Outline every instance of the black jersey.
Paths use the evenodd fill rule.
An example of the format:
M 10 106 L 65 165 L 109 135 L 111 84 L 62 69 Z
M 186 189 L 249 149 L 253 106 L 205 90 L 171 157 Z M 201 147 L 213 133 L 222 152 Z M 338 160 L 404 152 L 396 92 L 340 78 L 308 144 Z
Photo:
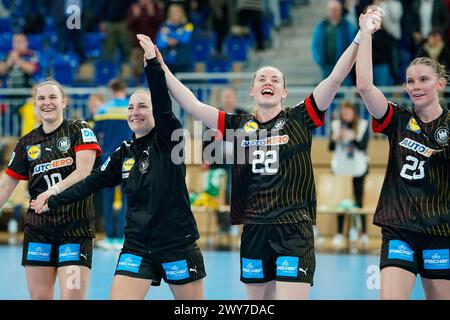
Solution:
M 449 113 L 446 109 L 440 117 L 429 123 L 423 123 L 415 113 L 402 106 L 389 102 L 387 111 L 383 118 L 373 121 L 372 127 L 375 132 L 379 132 L 388 136 L 390 146 L 389 157 L 386 174 L 374 219 L 374 223 L 381 226 L 386 225 L 434 235 L 450 235 L 450 151 L 448 146 L 449 126 Z
M 49 207 L 54 207 L 75 201 L 105 187 L 113 187 L 122 183 L 127 197 L 127 205 L 124 248 L 141 253 L 155 252 L 195 241 L 199 236 L 195 220 L 190 208 L 189 196 L 185 181 L 186 169 L 184 163 L 176 164 L 172 161 L 171 154 L 176 142 L 171 141 L 172 132 L 177 129 L 181 129 L 181 125 L 174 115 L 171 109 L 171 102 L 165 80 L 164 72 L 155 59 L 149 61 L 146 70 L 149 85 L 152 96 L 153 112 L 155 120 L 155 128 L 147 135 L 122 144 L 105 162 L 101 167 L 92 171 L 91 175 L 60 194 L 49 198 Z
M 15 147 L 13 154 L 6 170 L 6 174 L 16 179 L 23 180 L 28 180 L 28 188 L 31 200 L 39 195 L 71 174 L 76 168 L 76 152 L 83 150 L 97 150 L 97 157 L 101 151 L 94 133 L 86 122 L 77 120 L 73 121 L 64 120 L 62 124 L 54 131 L 47 134 L 43 131 L 42 125 L 21 138 Z M 92 200 L 88 198 L 76 202 L 76 203 L 38 214 L 29 207 L 24 223 L 39 228 L 44 228 L 64 236 L 81 237 L 89 237 L 94 236 L 94 221 L 95 217 Z
M 284 109 L 270 121 L 263 123 L 259 122 L 254 115 L 240 115 L 219 113 L 219 130 L 224 136 L 226 140 L 234 141 L 235 162 L 233 166 L 232 183 L 231 215 L 233 224 L 247 223 L 252 224 L 280 224 L 304 221 L 314 224 L 316 215 L 316 197 L 311 155 L 312 129 L 324 124 L 324 114 L 317 107 L 311 94 L 306 100 L 291 108 Z

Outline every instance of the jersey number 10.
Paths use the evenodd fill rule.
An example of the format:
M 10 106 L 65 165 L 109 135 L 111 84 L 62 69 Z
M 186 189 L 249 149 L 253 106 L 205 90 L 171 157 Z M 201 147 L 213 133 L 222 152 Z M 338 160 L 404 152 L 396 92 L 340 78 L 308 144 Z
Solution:
M 59 173 L 54 173 L 49 176 L 50 175 L 45 175 L 44 178 L 47 184 L 49 190 L 53 185 L 54 185 L 63 180 L 61 174 Z

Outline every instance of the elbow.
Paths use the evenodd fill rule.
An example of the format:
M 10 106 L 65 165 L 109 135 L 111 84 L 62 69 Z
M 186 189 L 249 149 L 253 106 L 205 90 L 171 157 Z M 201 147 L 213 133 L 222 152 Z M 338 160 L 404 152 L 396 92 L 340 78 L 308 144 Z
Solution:
M 357 89 L 360 94 L 363 94 L 367 92 L 371 89 L 372 85 L 370 82 L 363 79 L 357 77 L 356 84 Z

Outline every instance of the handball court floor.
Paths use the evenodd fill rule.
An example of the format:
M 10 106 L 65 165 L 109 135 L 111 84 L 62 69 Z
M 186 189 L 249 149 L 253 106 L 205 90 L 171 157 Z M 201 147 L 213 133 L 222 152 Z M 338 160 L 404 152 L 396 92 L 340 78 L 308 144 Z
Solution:
M 377 283 L 371 280 L 374 275 L 373 269 L 378 265 L 379 259 L 377 255 L 323 254 L 319 253 L 316 256 L 316 270 L 314 278 L 315 282 L 310 292 L 310 299 L 319 300 L 379 300 L 379 291 L 375 288 L 369 289 L 367 283 Z M 207 276 L 204 280 L 205 296 L 206 300 L 246 300 L 245 286 L 239 281 L 239 251 L 211 251 L 203 250 Z M 18 300 L 29 299 L 26 283 L 24 268 L 20 265 L 22 250 L 22 246 L 0 245 L 0 300 Z M 119 252 L 115 251 L 106 251 L 95 248 L 93 256 L 93 263 L 88 294 L 88 300 L 109 300 L 109 293 Z M 163 281 L 161 286 L 151 288 L 145 299 L 153 300 L 173 300 L 172 294 L 168 286 Z M 424 298 L 419 277 L 410 299 L 419 300 Z M 59 298 L 59 289 L 57 287 L 54 298 Z

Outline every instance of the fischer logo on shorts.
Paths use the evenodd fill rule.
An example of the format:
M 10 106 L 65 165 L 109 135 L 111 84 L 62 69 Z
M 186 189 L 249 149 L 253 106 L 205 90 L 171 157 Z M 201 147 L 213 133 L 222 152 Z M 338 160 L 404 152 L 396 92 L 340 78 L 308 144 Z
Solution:
M 90 143 L 94 142 L 97 143 L 97 139 L 93 131 L 89 128 L 82 128 L 81 131 L 82 135 L 82 139 L 84 143 Z
M 80 259 L 80 244 L 64 244 L 66 245 L 61 245 L 59 248 L 59 262 L 72 261 L 79 261 Z
M 165 263 L 162 263 L 163 268 L 166 274 L 167 280 L 180 280 L 184 279 L 189 278 L 189 271 L 186 260 L 182 260 L 178 261 Z
M 436 151 L 436 150 L 429 148 L 426 146 L 420 143 L 408 138 L 404 138 L 399 144 L 401 146 L 425 156 L 428 157 L 432 156 Z
M 263 268 L 262 264 L 262 260 L 258 260 L 242 258 L 242 277 L 245 278 L 264 278 Z
M 70 157 L 66 157 L 68 158 L 58 159 L 54 160 L 48 163 L 43 163 L 35 166 L 33 170 L 33 176 L 36 174 L 43 173 L 47 172 L 47 171 L 72 165 L 74 160 Z
M 51 246 L 51 244 L 40 243 L 30 242 L 28 245 L 27 256 L 27 260 L 29 261 L 33 261 L 50 262 Z
M 132 254 L 122 254 L 120 257 L 116 270 L 119 271 L 119 270 L 132 272 L 134 273 L 138 273 L 143 258 Z
M 450 249 L 432 249 L 430 250 L 423 250 L 424 268 L 424 269 L 439 270 L 446 269 L 450 269 L 449 250 Z
M 28 160 L 31 161 L 33 161 L 39 159 L 41 156 L 41 144 L 36 144 L 38 145 L 34 145 L 28 146 L 26 147 L 27 151 Z
M 412 262 L 413 260 L 414 251 L 412 250 L 408 244 L 402 241 L 398 240 L 390 240 L 389 243 L 389 250 L 388 259 L 396 259 L 408 261 Z
M 278 135 L 279 136 L 268 137 L 264 139 L 256 140 L 243 140 L 241 144 L 241 147 L 249 147 L 268 146 L 272 146 L 285 144 L 289 142 L 289 136 L 287 135 L 280 136 Z
M 276 271 L 276 275 L 279 276 L 293 277 L 297 277 L 298 273 L 299 257 L 281 256 L 277 258 L 276 264 L 277 266 Z

